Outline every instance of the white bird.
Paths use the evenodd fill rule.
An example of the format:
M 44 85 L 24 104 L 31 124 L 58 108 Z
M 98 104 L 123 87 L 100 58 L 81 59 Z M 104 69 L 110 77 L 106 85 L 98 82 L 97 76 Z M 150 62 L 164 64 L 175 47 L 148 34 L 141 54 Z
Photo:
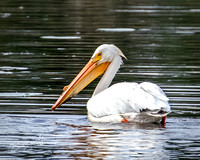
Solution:
M 100 122 L 125 123 L 129 122 L 144 123 L 157 123 L 162 122 L 164 125 L 167 114 L 171 111 L 167 96 L 165 94 L 158 85 L 148 82 L 139 83 L 129 82 L 118 83 L 109 87 L 122 62 L 122 57 L 126 58 L 120 49 L 114 45 L 104 44 L 98 47 L 95 51 L 90 60 L 86 65 L 70 84 L 70 85 L 64 87 L 63 92 L 59 98 L 56 102 L 52 107 L 52 111 L 53 110 L 58 107 L 64 102 L 80 92 L 80 91 L 96 78 L 100 75 L 104 73 L 95 90 L 92 97 L 89 100 L 87 104 L 88 116 L 89 120 L 93 122 Z

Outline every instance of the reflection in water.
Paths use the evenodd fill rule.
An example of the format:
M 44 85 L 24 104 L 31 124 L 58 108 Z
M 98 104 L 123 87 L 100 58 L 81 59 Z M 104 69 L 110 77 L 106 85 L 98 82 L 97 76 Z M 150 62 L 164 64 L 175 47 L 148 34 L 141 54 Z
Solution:
M 158 124 L 150 124 L 146 125 L 134 124 L 129 125 L 125 124 L 104 124 L 92 123 L 91 126 L 77 125 L 68 125 L 65 123 L 61 125 L 70 126 L 72 131 L 70 136 L 66 139 L 61 139 L 61 142 L 65 141 L 66 143 L 69 142 L 72 146 L 66 145 L 65 148 L 65 152 L 59 153 L 59 150 L 54 152 L 58 155 L 63 156 L 66 154 L 75 158 L 88 157 L 92 158 L 113 159 L 135 158 L 150 159 L 167 159 L 180 157 L 176 153 L 183 155 L 188 153 L 191 157 L 198 157 L 200 146 L 198 142 L 200 139 L 200 137 L 198 133 L 199 127 L 192 126 L 191 124 L 198 125 L 199 120 L 194 123 L 193 120 L 185 118 L 178 122 L 177 120 L 172 118 L 168 123 L 166 128 L 164 128 Z M 193 133 L 188 133 L 187 129 L 195 131 Z
M 165 135 L 165 128 L 158 124 L 121 124 L 99 123 L 92 123 L 91 126 L 81 126 L 62 124 L 68 127 L 72 127 L 76 131 L 71 132 L 71 137 L 68 139 L 62 139 L 61 142 L 66 141 L 66 142 L 70 141 L 73 146 L 66 145 L 66 152 L 75 158 L 88 157 L 92 158 L 113 159 L 135 158 L 139 158 L 143 157 L 148 159 L 149 157 L 154 158 L 165 158 L 169 159 L 169 155 L 168 151 L 164 151 L 165 142 L 168 140 L 167 135 Z M 55 154 L 58 154 L 55 150 Z
M 194 123 L 194 119 L 186 118 L 179 119 L 177 118 L 169 118 L 165 128 L 158 124 L 114 124 L 106 123 L 102 124 L 94 123 L 88 123 L 87 116 L 59 115 L 42 115 L 15 114 L 11 115 L 1 115 L 0 118 L 1 126 L 0 124 L 1 156 L 35 158 L 80 158 L 94 158 L 111 159 L 138 158 L 165 159 L 176 159 L 182 155 L 188 154 L 192 157 L 197 157 L 200 150 L 200 144 L 198 143 L 200 139 L 199 131 L 200 127 L 198 124 L 200 123 L 198 118 Z M 188 130 L 192 131 L 194 132 L 188 132 Z
M 91 136 L 93 135 L 93 133 L 89 136 L 87 140 L 90 145 L 94 148 L 96 148 L 96 152 L 93 153 L 96 154 L 100 154 L 95 157 L 101 157 L 111 159 L 109 158 L 116 159 L 120 159 L 133 157 L 136 158 L 161 158 L 159 157 L 165 158 L 169 157 L 169 155 L 167 151 L 163 151 L 164 144 L 167 139 L 166 135 L 162 135 L 163 133 L 161 126 L 155 124 L 145 125 L 134 124 L 124 125 L 108 125 L 108 126 L 107 130 L 104 123 L 103 129 L 99 129 L 95 131 L 95 136 Z M 99 128 L 99 124 L 96 124 L 92 127 Z M 162 139 L 162 141 L 159 140 Z

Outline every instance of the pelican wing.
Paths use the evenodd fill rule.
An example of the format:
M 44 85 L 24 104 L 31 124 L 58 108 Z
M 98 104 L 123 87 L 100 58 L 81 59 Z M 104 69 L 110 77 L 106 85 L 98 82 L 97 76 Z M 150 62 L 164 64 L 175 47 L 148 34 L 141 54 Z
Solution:
M 154 96 L 154 97 L 164 101 L 168 101 L 169 100 L 165 94 L 158 85 L 157 85 L 153 83 L 148 82 L 144 82 L 140 84 L 141 88 L 148 93 Z
M 168 103 L 168 99 L 161 89 L 156 85 L 152 83 L 145 82 L 140 84 L 134 83 L 129 83 L 125 82 L 123 83 L 118 83 L 114 85 L 94 96 L 88 101 L 87 108 L 89 113 L 95 117 L 101 117 L 111 115 L 115 115 L 131 113 L 139 113 L 143 111 L 155 111 L 159 112 L 161 110 L 165 112 L 170 112 L 170 108 Z

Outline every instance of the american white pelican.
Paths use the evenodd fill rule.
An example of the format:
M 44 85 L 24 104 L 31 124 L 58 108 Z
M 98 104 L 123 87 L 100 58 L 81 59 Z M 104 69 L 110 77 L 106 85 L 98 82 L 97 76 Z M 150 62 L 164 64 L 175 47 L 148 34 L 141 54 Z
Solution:
M 87 104 L 88 116 L 89 120 L 93 122 L 107 122 L 118 123 L 125 122 L 123 123 L 132 122 L 147 123 L 160 122 L 165 123 L 166 115 L 171 111 L 170 107 L 168 103 L 168 99 L 165 94 L 160 87 L 155 84 L 147 82 L 140 83 L 128 82 L 118 83 L 113 85 L 109 87 L 122 62 L 122 57 L 126 58 L 120 49 L 114 45 L 104 44 L 98 47 L 95 51 L 90 60 L 86 65 L 81 71 L 69 85 L 63 88 L 63 93 L 52 107 L 52 111 L 53 110 L 58 107 L 64 102 L 80 92 L 80 91 L 96 78 L 100 75 L 104 73 L 104 74 L 97 86 L 92 96 L 89 100 Z

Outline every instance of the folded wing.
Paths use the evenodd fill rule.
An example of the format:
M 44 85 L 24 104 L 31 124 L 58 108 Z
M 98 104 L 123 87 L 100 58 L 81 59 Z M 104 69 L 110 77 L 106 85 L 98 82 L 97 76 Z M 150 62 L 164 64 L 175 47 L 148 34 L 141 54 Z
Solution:
M 111 115 L 115 115 L 131 113 L 151 112 L 156 113 L 166 112 L 170 112 L 170 107 L 168 103 L 168 99 L 160 87 L 155 84 L 147 82 L 140 83 L 142 84 L 122 82 L 124 83 L 118 83 L 114 85 L 94 96 L 88 101 L 87 107 L 89 114 L 93 115 L 95 117 L 101 117 Z

